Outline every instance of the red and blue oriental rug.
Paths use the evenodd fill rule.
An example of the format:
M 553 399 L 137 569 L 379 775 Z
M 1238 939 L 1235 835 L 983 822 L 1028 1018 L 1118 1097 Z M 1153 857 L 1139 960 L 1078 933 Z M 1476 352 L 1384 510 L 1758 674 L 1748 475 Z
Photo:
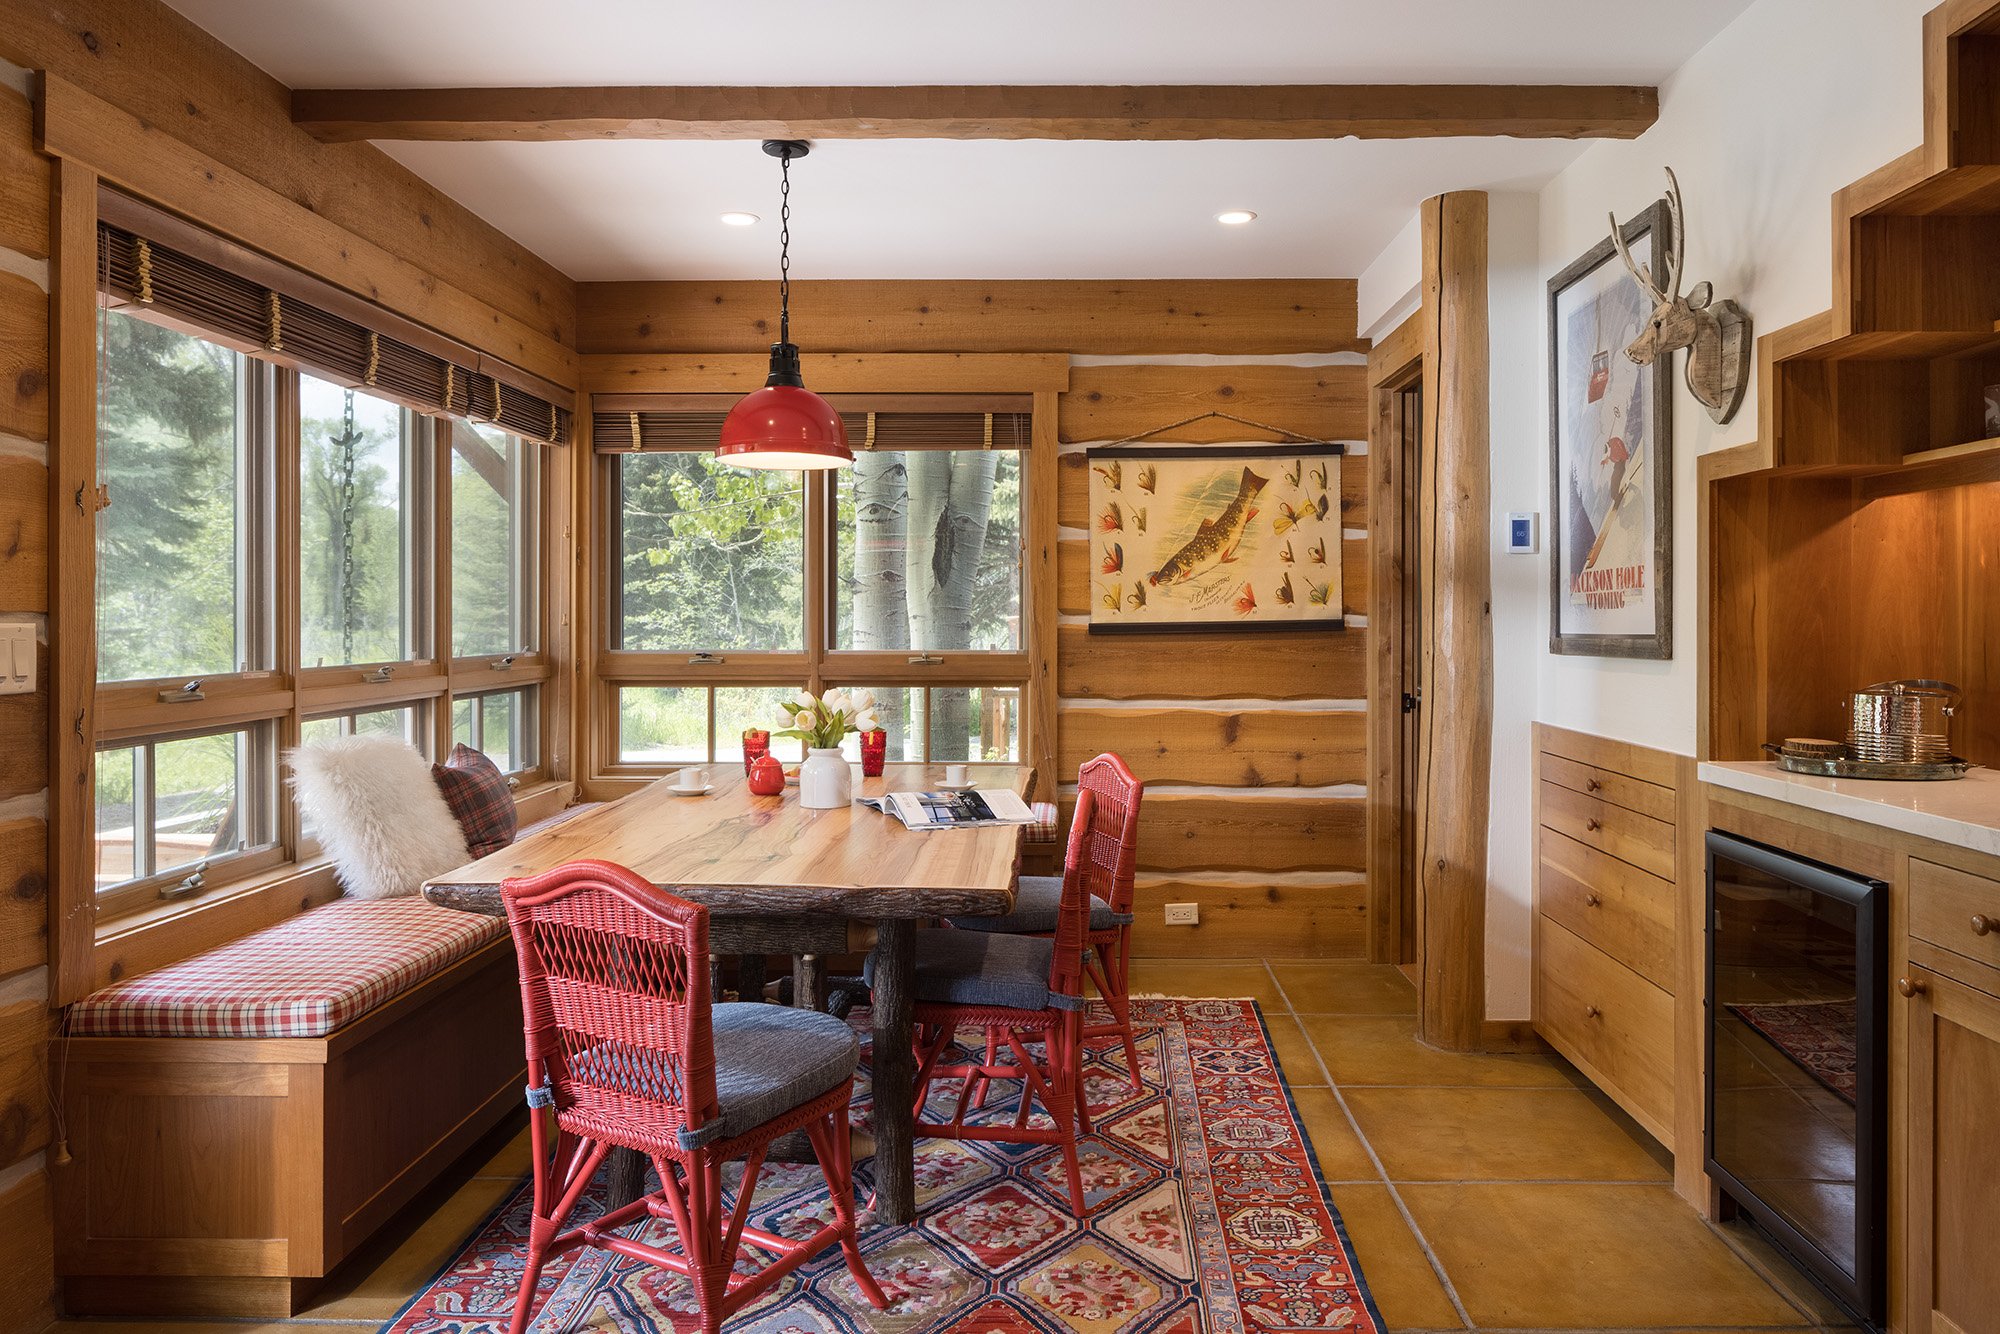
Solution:
M 1093 1048 L 1086 1077 L 1097 1131 L 1080 1146 L 1091 1215 L 1081 1223 L 1070 1216 L 1059 1155 L 1054 1147 L 918 1140 L 919 1222 L 891 1228 L 863 1216 L 863 1254 L 894 1305 L 876 1313 L 856 1293 L 835 1247 L 729 1322 L 731 1334 L 1275 1334 L 1288 1330 L 1383 1331 L 1253 1001 L 1149 998 L 1132 1003 L 1141 1034 L 1142 1092 L 1132 1092 L 1121 1052 Z M 535 1331 L 648 1332 L 698 1329 L 690 1288 L 677 1276 L 601 1251 L 583 1250 L 549 1265 Z M 514 1302 L 529 1195 L 525 1185 L 393 1321 L 383 1334 L 488 1334 L 505 1329 Z M 783 1235 L 808 1233 L 827 1216 L 824 1185 L 813 1164 L 765 1166 L 757 1183 L 753 1223 Z M 980 1117 L 1012 1120 L 1014 1096 L 997 1085 Z M 857 1085 L 856 1123 L 865 1129 L 869 1105 L 864 1075 Z M 649 1240 L 671 1248 L 671 1229 L 651 1222 Z M 939 1089 L 928 1115 L 948 1109 L 955 1090 Z M 865 1158 L 856 1169 L 864 1198 L 871 1179 Z M 865 1011 L 854 1020 L 867 1042 Z

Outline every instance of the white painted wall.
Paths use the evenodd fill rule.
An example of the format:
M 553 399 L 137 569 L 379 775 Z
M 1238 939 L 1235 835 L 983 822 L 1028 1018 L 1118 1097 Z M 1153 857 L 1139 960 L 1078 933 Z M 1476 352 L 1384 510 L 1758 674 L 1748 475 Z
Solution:
M 1831 297 L 1831 194 L 1921 143 L 1921 17 L 1936 0 L 1758 0 L 1662 85 L 1660 122 L 1637 140 L 1596 143 L 1529 201 L 1494 195 L 1491 246 L 1493 570 L 1496 704 L 1489 867 L 1487 1002 L 1492 1019 L 1525 1018 L 1529 1012 L 1532 858 L 1530 792 L 1532 719 L 1685 754 L 1695 751 L 1699 646 L 1696 639 L 1699 564 L 1695 462 L 1697 455 L 1756 437 L 1759 387 L 1753 378 L 1738 417 L 1724 428 L 1714 425 L 1674 373 L 1674 659 L 1663 663 L 1558 656 L 1548 653 L 1547 547 L 1548 459 L 1546 280 L 1608 234 L 1607 211 L 1628 219 L 1664 192 L 1664 166 L 1675 167 L 1687 207 L 1687 283 L 1706 280 L 1749 311 L 1762 334 L 1826 310 Z M 1368 270 L 1362 286 L 1362 328 L 1390 312 L 1397 297 L 1418 283 L 1420 249 L 1401 237 Z M 1503 516 L 1517 509 L 1543 512 L 1542 554 L 1534 558 L 1505 556 Z
M 1607 210 L 1626 220 L 1663 192 L 1665 165 L 1676 169 L 1685 202 L 1687 285 L 1706 279 L 1749 311 L 1761 334 L 1825 311 L 1831 296 L 1831 194 L 1921 143 L 1921 17 L 1936 0 L 1759 0 L 1663 85 L 1660 121 L 1638 140 L 1595 144 L 1539 193 L 1539 258 L 1542 283 L 1608 234 Z M 1695 463 L 1698 454 L 1756 439 L 1759 385 L 1753 380 L 1737 418 L 1718 428 L 1684 388 L 1677 358 L 1674 376 L 1674 658 L 1660 663 L 1550 655 L 1546 534 L 1530 595 L 1521 596 L 1499 573 L 1528 563 L 1496 557 L 1495 652 L 1533 654 L 1537 719 L 1687 755 L 1695 751 L 1699 648 L 1696 630 L 1700 574 Z M 1487 987 L 1490 1017 L 1515 1019 L 1529 1014 L 1529 890 L 1533 873 L 1528 812 L 1504 807 L 1502 794 L 1526 788 L 1533 760 L 1529 733 L 1504 714 L 1497 717 Z M 1532 323 L 1493 323 L 1495 380 L 1523 343 L 1533 346 L 1532 386 L 1523 394 L 1494 393 L 1494 505 L 1517 480 L 1533 509 L 1548 509 L 1547 315 L 1538 296 Z
M 1421 303 L 1421 225 L 1419 216 L 1414 213 L 1395 238 L 1362 273 L 1357 281 L 1357 327 L 1363 337 L 1378 342 L 1402 323 Z

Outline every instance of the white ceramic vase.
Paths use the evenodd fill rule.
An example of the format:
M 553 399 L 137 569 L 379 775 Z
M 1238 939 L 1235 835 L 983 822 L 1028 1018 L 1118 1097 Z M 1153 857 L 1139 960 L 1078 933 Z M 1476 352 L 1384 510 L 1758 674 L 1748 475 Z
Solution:
M 834 809 L 849 806 L 852 796 L 852 778 L 850 764 L 838 748 L 813 748 L 799 770 L 800 803 L 803 807 L 817 809 Z

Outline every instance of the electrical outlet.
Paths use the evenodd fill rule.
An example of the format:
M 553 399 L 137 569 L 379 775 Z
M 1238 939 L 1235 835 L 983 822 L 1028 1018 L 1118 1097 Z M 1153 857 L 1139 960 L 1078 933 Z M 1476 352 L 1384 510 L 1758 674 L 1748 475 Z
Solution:
M 1165 925 L 1187 925 L 1191 926 L 1199 924 L 1199 906 L 1195 903 L 1170 903 L 1165 905 Z

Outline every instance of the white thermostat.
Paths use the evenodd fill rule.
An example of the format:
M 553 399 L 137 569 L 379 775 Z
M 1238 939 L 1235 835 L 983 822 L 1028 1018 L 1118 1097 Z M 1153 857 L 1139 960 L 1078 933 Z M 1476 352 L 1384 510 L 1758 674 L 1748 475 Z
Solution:
M 1509 513 L 1506 517 L 1506 550 L 1511 554 L 1537 554 L 1539 549 L 1539 513 Z

